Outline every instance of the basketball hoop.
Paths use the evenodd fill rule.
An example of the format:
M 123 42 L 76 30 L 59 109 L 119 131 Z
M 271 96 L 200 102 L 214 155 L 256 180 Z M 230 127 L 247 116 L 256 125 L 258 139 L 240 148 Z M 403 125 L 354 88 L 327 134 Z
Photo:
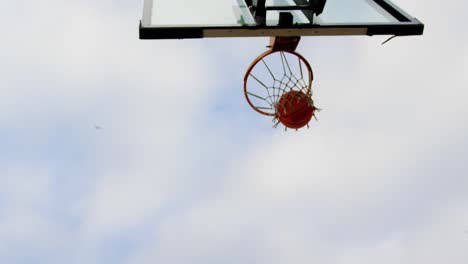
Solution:
M 305 58 L 295 51 L 300 39 L 299 37 L 274 37 L 269 50 L 262 54 L 252 62 L 247 71 L 244 78 L 244 91 L 247 102 L 254 110 L 261 114 L 274 117 L 274 121 L 283 123 L 287 127 L 298 129 L 298 126 L 293 126 L 281 121 L 286 119 L 280 117 L 285 109 L 292 110 L 291 106 L 286 108 L 283 104 L 291 99 L 283 97 L 287 94 L 296 93 L 301 94 L 301 99 L 308 98 L 307 104 L 300 104 L 304 107 L 309 107 L 310 117 L 301 127 L 307 125 L 309 120 L 313 116 L 316 109 L 313 103 L 312 96 L 312 88 L 313 74 L 311 66 Z

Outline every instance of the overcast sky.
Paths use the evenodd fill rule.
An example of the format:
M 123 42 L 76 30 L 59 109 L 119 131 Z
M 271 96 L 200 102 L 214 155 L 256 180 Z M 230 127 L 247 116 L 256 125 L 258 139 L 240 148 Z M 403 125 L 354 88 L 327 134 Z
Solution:
M 323 110 L 310 128 L 296 132 L 273 129 L 271 120 L 256 113 L 245 102 L 242 89 L 243 73 L 252 60 L 263 51 L 268 39 L 216 39 L 173 41 L 144 41 L 137 39 L 143 1 L 117 0 L 70 0 L 14 1 L 0 0 L 0 263 L 112 263 L 135 264 L 158 263 L 174 264 L 191 263 L 285 263 L 357 264 L 390 263 L 463 264 L 468 262 L 468 73 L 468 32 L 464 27 L 468 5 L 464 1 L 400 0 L 394 1 L 426 24 L 425 36 L 398 38 L 381 47 L 385 37 L 335 37 L 303 38 L 298 51 L 311 61 L 314 72 L 314 101 Z

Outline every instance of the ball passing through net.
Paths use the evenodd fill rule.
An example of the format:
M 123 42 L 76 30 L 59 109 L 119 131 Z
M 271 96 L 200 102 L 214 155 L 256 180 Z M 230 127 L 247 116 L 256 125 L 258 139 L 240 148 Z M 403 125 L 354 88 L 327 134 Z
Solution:
M 244 92 L 247 101 L 252 108 L 263 115 L 272 116 L 276 126 L 281 122 L 286 128 L 297 129 L 307 126 L 317 110 L 312 99 L 312 88 L 313 74 L 311 66 L 305 58 L 293 50 L 277 50 L 272 48 L 254 60 L 246 72 L 244 80 Z

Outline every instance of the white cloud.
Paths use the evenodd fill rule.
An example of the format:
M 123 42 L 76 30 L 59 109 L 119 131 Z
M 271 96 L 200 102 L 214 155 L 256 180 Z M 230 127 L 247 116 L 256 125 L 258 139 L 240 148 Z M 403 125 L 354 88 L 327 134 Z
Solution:
M 46 169 L 40 166 L 32 166 L 28 169 L 10 167 L 6 169 L 0 168 L 0 260 L 12 263 L 24 259 L 32 259 L 49 254 L 57 250 L 63 249 L 62 242 L 69 233 L 67 233 L 64 223 L 57 220 L 50 214 L 55 210 L 54 205 L 54 201 L 55 197 L 51 193 L 53 182 L 50 172 Z
M 41 157 L 39 174 L 28 158 L 10 158 L 27 169 L 10 173 L 1 162 L 0 255 L 8 251 L 12 260 L 26 247 L 36 258 L 47 259 L 58 246 L 62 251 L 56 262 L 98 262 L 107 246 L 113 256 L 125 253 L 119 262 L 138 263 L 214 263 L 227 262 L 260 263 L 319 262 L 323 263 L 408 262 L 440 262 L 451 257 L 454 264 L 467 258 L 463 250 L 467 198 L 462 187 L 468 183 L 463 177 L 466 171 L 465 145 L 466 113 L 463 69 L 466 64 L 466 47 L 447 40 L 453 30 L 450 19 L 441 19 L 435 8 L 421 10 L 419 1 L 407 2 L 409 9 L 428 24 L 425 37 L 397 39 L 382 47 L 375 38 L 305 38 L 299 50 L 314 64 L 317 102 L 324 110 L 309 131 L 289 132 L 265 130 L 271 124 L 269 118 L 252 120 L 247 103 L 235 111 L 241 114 L 221 113 L 211 109 L 243 99 L 241 83 L 244 69 L 269 40 L 143 41 L 137 40 L 137 24 L 140 11 L 119 9 L 116 2 L 51 1 L 47 3 L 13 3 L 24 13 L 2 11 L 2 30 L 13 18 L 20 22 L 10 26 L 0 47 L 1 68 L 6 74 L 0 78 L 0 127 L 16 135 L 16 140 L 34 143 L 48 141 L 62 144 L 60 153 L 77 152 L 75 161 L 55 155 Z M 113 246 L 116 237 L 138 237 L 134 245 L 123 250 Z M 78 133 L 74 138 L 67 131 L 62 142 L 56 139 L 55 127 Z M 61 176 L 64 167 L 72 167 L 77 176 Z M 70 181 L 64 190 L 57 190 L 57 180 Z M 27 240 L 32 237 L 48 237 L 44 240 Z M 98 132 L 93 128 L 94 123 L 103 127 Z M 80 155 L 78 146 L 85 148 Z
M 459 263 L 465 263 L 468 256 L 466 249 L 466 244 L 468 239 L 463 231 L 460 227 L 465 226 L 468 220 L 467 215 L 467 201 L 465 198 L 462 203 L 434 210 L 434 214 L 430 216 L 425 224 L 417 228 L 412 232 L 372 245 L 368 245 L 365 247 L 356 247 L 346 250 L 339 263 L 374 263 L 377 261 L 381 263 L 410 263 L 421 262 L 433 264 L 442 262 Z
M 0 117 L 2 121 L 0 125 L 14 141 L 3 147 L 0 160 L 26 167 L 39 162 L 52 171 L 65 164 L 70 168 L 79 168 L 84 171 L 74 171 L 74 177 L 84 177 L 80 180 L 70 179 L 71 183 L 79 183 L 75 188 L 71 187 L 71 199 L 76 199 L 78 195 L 90 195 L 78 200 L 68 200 L 62 204 L 48 201 L 48 206 L 60 206 L 56 210 L 63 210 L 62 206 L 70 206 L 66 214 L 68 218 L 60 220 L 81 223 L 82 234 L 75 237 L 83 249 L 84 243 L 100 243 L 110 234 L 141 224 L 145 217 L 152 216 L 179 184 L 179 165 L 178 149 L 189 142 L 190 125 L 196 112 L 197 105 L 204 101 L 203 97 L 213 86 L 212 77 L 206 73 L 216 74 L 216 69 L 207 64 L 206 49 L 201 46 L 201 42 L 192 42 L 190 46 L 180 41 L 170 41 L 158 43 L 137 40 L 137 21 L 134 17 L 118 14 L 115 6 L 97 7 L 88 3 L 73 1 L 50 1 L 46 3 L 11 4 L 8 10 L 12 14 L 15 8 L 23 8 L 22 20 L 8 29 L 1 53 L 6 58 L 0 66 L 7 74 L 0 79 Z M 24 230 L 22 238 L 37 236 L 27 230 L 46 232 L 45 228 L 27 229 L 25 224 L 44 226 L 52 224 L 53 217 L 47 209 L 41 208 L 35 213 L 42 216 L 27 217 L 26 223 L 5 219 L 5 231 Z M 77 152 L 74 160 L 57 159 L 54 148 L 61 148 L 60 153 Z M 34 175 L 27 173 L 16 176 L 18 181 L 30 182 Z M 16 152 L 19 147 L 35 155 L 7 155 Z M 44 194 L 65 195 L 63 191 L 48 188 Z M 84 147 L 85 162 L 79 161 L 79 147 Z M 66 176 L 58 176 L 61 172 L 54 171 L 54 179 L 65 181 Z M 30 192 L 39 192 L 41 185 L 32 185 Z M 15 16 L 6 14 L 0 22 L 5 22 Z M 19 207 L 14 201 L 6 200 L 7 205 Z M 90 165 L 94 171 L 88 171 L 89 167 L 78 167 L 83 163 Z M 40 247 L 41 241 L 33 241 L 33 246 Z M 98 131 L 94 129 L 95 123 L 103 128 Z M 17 189 L 11 189 L 16 195 L 21 196 Z M 3 236 L 8 243 L 13 237 Z M 55 138 L 56 133 L 64 139 Z M 77 230 L 72 229 L 73 237 Z
M 21 10 L 26 13 L 21 22 L 10 27 L 2 44 L 3 70 L 6 74 L 2 79 L 1 100 L 1 119 L 9 119 L 13 122 L 18 115 L 31 114 L 31 111 L 52 113 L 67 112 L 78 112 L 82 113 L 88 109 L 104 111 L 112 106 L 109 101 L 113 100 L 115 104 L 125 104 L 136 105 L 141 104 L 140 100 L 151 100 L 157 108 L 178 106 L 179 111 L 183 111 L 181 105 L 189 106 L 191 101 L 196 100 L 208 90 L 210 82 L 205 72 L 217 72 L 205 63 L 204 49 L 200 46 L 201 42 L 186 44 L 179 41 L 170 41 L 158 43 L 137 40 L 137 21 L 134 16 L 115 14 L 118 9 L 111 5 L 105 8 L 97 8 L 83 2 L 71 1 L 51 1 L 47 4 L 32 2 Z M 8 10 L 23 7 L 18 4 L 13 4 Z M 12 17 L 7 16 L 3 24 Z M 169 105 L 158 105 L 165 103 Z

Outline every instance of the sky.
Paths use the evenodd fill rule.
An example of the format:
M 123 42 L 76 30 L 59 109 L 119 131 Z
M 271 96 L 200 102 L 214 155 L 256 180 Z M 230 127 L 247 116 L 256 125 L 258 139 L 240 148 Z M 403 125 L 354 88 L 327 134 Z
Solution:
M 243 75 L 250 62 L 263 51 L 268 39 L 262 38 L 144 41 L 138 39 L 138 25 L 143 5 L 142 1 L 108 0 L 78 0 L 2 1 L 0 5 L 0 258 L 0 263 L 120 263 L 125 264 L 178 263 L 320 263 L 341 264 L 392 263 L 463 264 L 468 260 L 468 108 L 467 102 L 468 32 L 461 28 L 468 4 L 462 1 L 453 1 L 441 7 L 439 0 L 399 0 L 394 2 L 426 24 L 424 36 L 397 38 L 382 46 L 385 37 L 304 37 L 298 51 L 311 62 L 314 72 L 314 100 L 321 111 L 309 129 L 284 132 L 282 128 L 273 129 L 271 120 L 252 111 L 243 97 Z

